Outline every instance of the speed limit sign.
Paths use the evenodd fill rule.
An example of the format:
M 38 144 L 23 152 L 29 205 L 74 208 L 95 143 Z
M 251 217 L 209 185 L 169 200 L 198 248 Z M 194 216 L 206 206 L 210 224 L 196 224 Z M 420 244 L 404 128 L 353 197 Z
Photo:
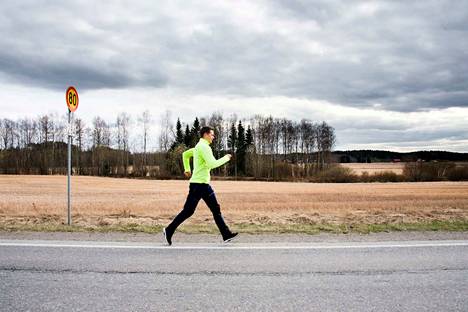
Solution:
M 76 111 L 78 107 L 79 101 L 78 93 L 75 87 L 71 86 L 66 90 L 66 102 L 68 109 L 68 123 L 69 127 L 68 136 L 68 163 L 67 174 L 68 178 L 67 179 L 68 199 L 67 204 L 68 202 L 68 225 L 71 225 L 71 173 L 72 169 L 71 164 L 71 155 L 72 157 L 71 148 L 73 134 L 72 131 L 72 121 L 71 119 L 72 113 Z
M 70 86 L 66 91 L 66 102 L 70 112 L 74 112 L 78 108 L 79 100 L 78 93 L 76 89 L 72 86 Z

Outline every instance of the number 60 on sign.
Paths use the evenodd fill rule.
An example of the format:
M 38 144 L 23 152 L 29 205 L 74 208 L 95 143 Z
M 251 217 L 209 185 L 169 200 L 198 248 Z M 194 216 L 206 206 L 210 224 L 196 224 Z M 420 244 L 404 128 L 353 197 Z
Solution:
M 70 112 L 74 112 L 78 108 L 79 100 L 78 93 L 76 89 L 72 86 L 71 86 L 67 89 L 66 94 L 66 102 Z

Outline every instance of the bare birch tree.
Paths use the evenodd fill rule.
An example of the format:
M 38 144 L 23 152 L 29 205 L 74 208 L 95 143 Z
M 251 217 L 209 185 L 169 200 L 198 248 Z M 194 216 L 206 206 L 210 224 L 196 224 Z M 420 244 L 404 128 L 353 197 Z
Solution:
M 167 110 L 163 113 L 162 113 L 160 117 L 161 123 L 160 122 L 161 127 L 161 131 L 159 137 L 159 146 L 161 151 L 166 153 L 169 149 L 171 145 L 174 138 L 174 125 L 172 121 L 172 114 L 170 110 Z

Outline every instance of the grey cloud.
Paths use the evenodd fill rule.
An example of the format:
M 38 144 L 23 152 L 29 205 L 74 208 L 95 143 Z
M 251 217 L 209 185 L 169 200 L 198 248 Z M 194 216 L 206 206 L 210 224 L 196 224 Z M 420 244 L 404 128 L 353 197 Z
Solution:
M 50 64 L 45 62 L 35 62 L 29 59 L 22 59 L 11 55 L 7 55 L 0 52 L 0 67 L 4 73 L 9 74 L 11 78 L 15 81 L 57 89 L 62 89 L 68 85 L 74 85 L 83 89 L 112 88 L 124 87 L 129 85 L 133 82 L 124 74 L 107 67 L 104 72 L 103 68 L 92 68 L 87 64 L 81 65 L 70 62 L 63 62 Z
M 258 14 L 259 20 L 264 19 L 263 29 L 249 26 L 250 20 L 243 21 L 244 15 L 208 2 L 202 2 L 195 5 L 170 2 L 120 2 L 104 5 L 89 1 L 68 3 L 48 1 L 5 5 L 0 14 L 0 71 L 20 83 L 28 83 L 50 88 L 57 88 L 74 81 L 86 89 L 121 88 L 135 86 L 172 87 L 188 93 L 242 96 L 283 96 L 297 98 L 318 99 L 355 107 L 370 107 L 379 103 L 382 110 L 415 111 L 456 106 L 468 107 L 468 25 L 468 3 L 460 1 L 433 1 L 420 2 L 394 1 L 283 1 L 257 2 L 262 10 Z M 66 22 L 74 15 L 81 17 L 75 24 Z M 359 12 L 360 6 L 367 3 L 375 5 L 375 9 L 363 7 Z M 314 43 L 323 47 L 323 51 L 314 51 Z
M 132 45 L 131 38 L 132 29 L 124 29 L 124 25 L 114 22 L 105 22 L 98 19 L 94 12 L 87 11 L 89 19 L 81 19 L 80 9 L 85 9 L 87 3 L 83 2 L 81 7 L 78 3 L 68 4 L 52 1 L 43 1 L 38 3 L 34 2 L 5 5 L 0 16 L 3 21 L 0 42 L 0 71 L 14 82 L 39 86 L 54 89 L 61 89 L 65 86 L 71 84 L 78 86 L 81 90 L 107 88 L 122 88 L 134 86 L 144 86 L 161 87 L 165 85 L 168 79 L 157 59 L 149 63 L 144 51 L 127 47 Z
M 468 140 L 468 135 L 465 134 L 456 129 L 431 131 L 424 131 L 415 129 L 403 130 L 393 130 L 371 129 L 350 129 L 346 130 L 337 130 L 337 136 L 340 140 L 349 143 L 367 144 L 380 143 L 395 143 L 393 144 L 408 142 L 428 142 L 442 139 L 446 139 L 455 141 Z
M 290 18 L 306 20 L 314 20 L 321 24 L 327 24 L 339 17 L 340 11 L 340 7 L 343 3 L 343 1 L 324 0 L 313 1 L 313 2 L 305 0 L 292 0 L 288 1 L 276 0 L 271 2 L 277 14 L 286 16 Z
M 464 91 L 468 88 L 467 54 L 468 44 L 467 35 L 468 27 L 460 22 L 468 17 L 468 4 L 442 2 L 406 3 L 384 2 L 370 2 L 380 7 L 372 17 L 361 16 L 348 22 L 341 23 L 339 19 L 331 22 L 323 27 L 324 33 L 329 35 L 331 39 L 321 37 L 326 43 L 346 39 L 346 42 L 334 43 L 339 50 L 337 59 L 326 57 L 315 62 L 310 60 L 301 70 L 296 72 L 296 76 L 288 86 L 292 94 L 301 94 L 305 97 L 315 97 L 354 106 L 366 107 L 376 103 L 382 104 L 384 109 L 403 111 L 423 110 L 431 108 L 442 108 L 454 106 L 468 106 L 468 98 Z M 303 20 L 307 11 L 302 10 L 296 15 Z M 344 2 L 340 1 L 335 10 L 342 10 Z M 349 10 L 359 1 L 348 6 Z M 284 6 L 290 6 L 283 1 Z M 330 14 L 336 18 L 337 14 Z

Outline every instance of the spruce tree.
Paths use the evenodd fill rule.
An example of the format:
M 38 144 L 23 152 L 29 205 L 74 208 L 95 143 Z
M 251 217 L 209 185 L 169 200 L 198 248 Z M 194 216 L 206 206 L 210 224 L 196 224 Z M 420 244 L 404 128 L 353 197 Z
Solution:
M 183 143 L 184 143 L 184 139 L 182 130 L 182 126 L 179 118 L 177 119 L 176 128 L 176 136 L 175 141 L 171 144 L 170 149 L 172 151 L 179 145 Z
M 246 145 L 245 130 L 243 126 L 241 121 L 240 120 L 238 126 L 237 131 L 236 152 L 236 161 L 237 165 L 238 173 L 243 174 L 245 174 L 245 165 L 246 149 Z
M 194 147 L 192 146 L 191 146 L 192 140 L 191 134 L 188 123 L 186 126 L 184 138 L 183 139 L 184 143 L 187 147 Z
M 198 117 L 196 117 L 193 124 L 191 131 L 191 146 L 194 146 L 198 143 L 200 130 L 201 130 L 199 121 Z
M 179 118 L 177 119 L 176 130 L 176 145 L 184 143 L 184 139 L 182 130 L 182 126 Z
M 250 127 L 250 124 L 247 129 L 246 136 L 246 146 L 247 148 L 253 144 L 253 136 L 252 131 Z
M 234 123 L 232 123 L 229 136 L 228 137 L 228 147 L 230 151 L 230 153 L 234 156 L 236 155 L 237 137 L 237 131 L 236 127 Z M 231 161 L 229 165 L 229 169 L 231 174 L 237 175 L 237 162 L 235 158 Z
M 245 158 L 246 162 L 245 169 L 245 173 L 249 175 L 252 174 L 252 168 L 251 164 L 248 169 L 247 166 L 247 159 L 249 159 L 248 155 L 248 151 L 252 152 L 252 149 L 249 147 L 253 146 L 254 142 L 254 140 L 252 130 L 249 125 L 246 132 L 246 147 L 245 145 L 246 154 Z

